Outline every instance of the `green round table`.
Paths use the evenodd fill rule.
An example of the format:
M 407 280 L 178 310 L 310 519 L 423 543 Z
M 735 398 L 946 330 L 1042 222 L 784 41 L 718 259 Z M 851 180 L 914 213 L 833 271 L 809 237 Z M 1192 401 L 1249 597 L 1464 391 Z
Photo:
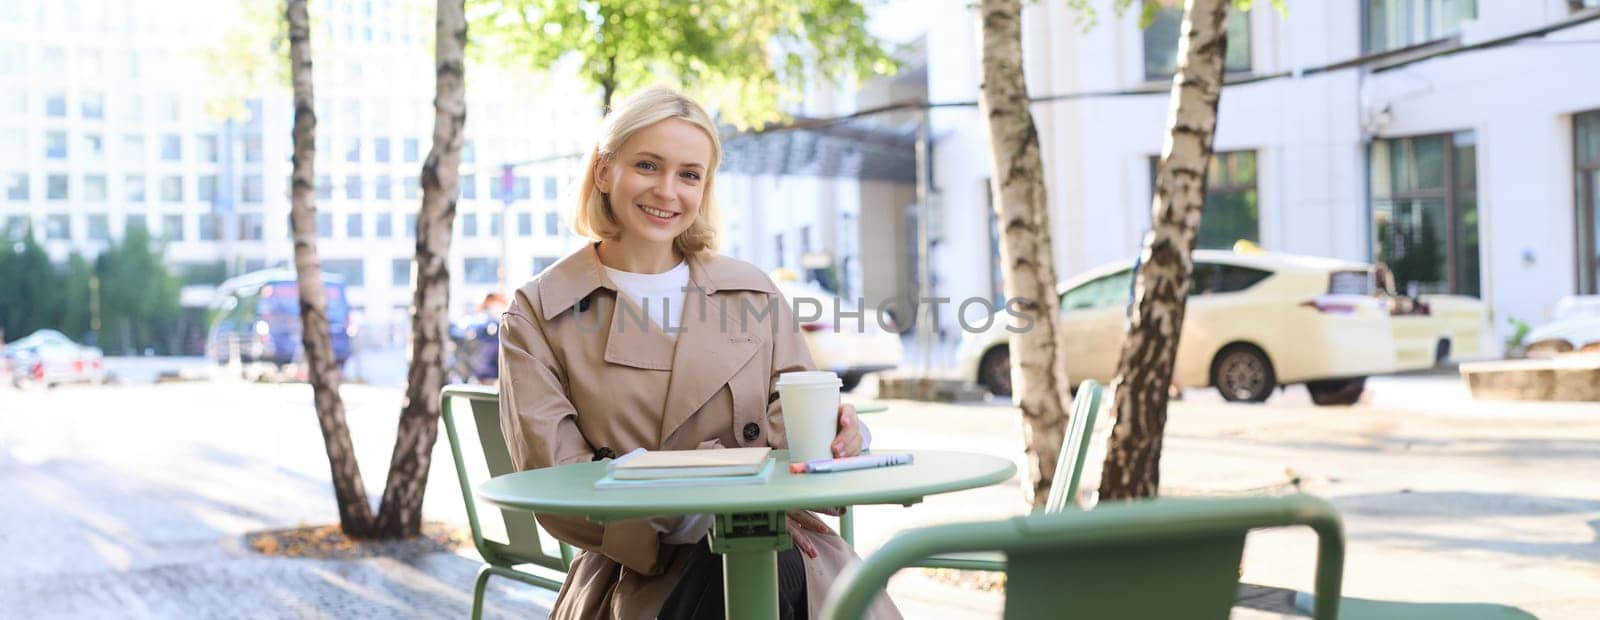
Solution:
M 711 551 L 724 555 L 725 605 L 728 618 L 777 618 L 777 552 L 791 546 L 785 522 L 787 511 L 867 504 L 915 504 L 930 495 L 986 486 L 1007 480 L 1017 472 L 1013 462 L 989 455 L 947 451 L 883 451 L 878 452 L 914 454 L 914 464 L 825 474 L 792 474 L 787 470 L 788 451 L 773 451 L 777 462 L 768 483 L 760 485 L 594 489 L 594 483 L 605 475 L 605 462 L 580 463 L 497 476 L 477 486 L 477 496 L 501 508 L 548 514 L 583 516 L 597 523 L 633 518 L 713 513 Z

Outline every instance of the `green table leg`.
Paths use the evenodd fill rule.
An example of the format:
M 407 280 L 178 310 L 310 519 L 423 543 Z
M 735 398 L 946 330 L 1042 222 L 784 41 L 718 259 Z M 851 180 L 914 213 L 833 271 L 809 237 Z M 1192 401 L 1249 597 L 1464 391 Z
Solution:
M 723 555 L 724 567 L 726 618 L 777 620 L 778 587 L 776 553 L 791 546 L 784 512 L 769 513 L 716 514 L 710 550 Z

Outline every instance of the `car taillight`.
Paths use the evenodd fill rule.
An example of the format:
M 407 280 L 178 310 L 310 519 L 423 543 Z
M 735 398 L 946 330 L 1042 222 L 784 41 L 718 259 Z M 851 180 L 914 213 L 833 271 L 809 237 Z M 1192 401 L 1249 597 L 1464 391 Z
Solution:
M 808 333 L 822 331 L 830 328 L 831 326 L 825 323 L 813 322 L 801 324 L 801 329 Z
M 74 361 L 74 372 L 79 373 L 83 372 L 84 368 L 84 361 L 80 358 L 75 360 Z
M 1314 299 L 1301 302 L 1299 306 L 1312 308 L 1323 314 L 1354 314 L 1357 309 L 1356 304 L 1352 302 L 1321 299 Z
M 45 370 L 43 362 L 39 361 L 34 363 L 33 370 L 33 377 L 37 380 L 43 380 L 45 375 Z

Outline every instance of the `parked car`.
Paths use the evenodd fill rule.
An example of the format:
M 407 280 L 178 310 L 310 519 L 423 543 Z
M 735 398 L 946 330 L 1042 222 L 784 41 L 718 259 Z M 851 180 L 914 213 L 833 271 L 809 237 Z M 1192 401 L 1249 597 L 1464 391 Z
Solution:
M 849 391 L 857 387 L 867 373 L 892 369 L 901 363 L 902 345 L 898 334 L 879 325 L 875 313 L 867 308 L 859 321 L 847 314 L 860 311 L 856 304 L 814 285 L 797 282 L 793 274 L 780 271 L 773 275 L 780 291 L 793 307 L 798 299 L 815 300 L 817 306 L 808 301 L 799 303 L 798 310 L 806 319 L 820 305 L 820 317 L 802 322 L 800 326 L 817 369 L 834 371 L 840 376 L 843 390 Z M 843 320 L 834 324 L 835 303 Z
M 1402 295 L 1385 297 L 1391 312 L 1397 356 L 1396 370 L 1413 370 L 1430 368 L 1451 360 L 1494 358 L 1497 352 L 1485 304 L 1476 298 L 1467 295 L 1421 295 L 1413 299 Z
M 56 330 L 43 329 L 5 345 L 4 352 L 6 364 L 11 370 L 10 380 L 17 386 L 32 382 L 50 386 L 65 383 L 103 383 L 106 378 L 101 348 L 81 345 Z
M 303 360 L 297 277 L 294 271 L 285 268 L 248 273 L 228 280 L 219 285 L 213 306 L 206 347 L 207 357 L 220 363 L 227 363 L 236 353 L 242 363 L 262 362 L 280 366 Z M 325 272 L 322 276 L 332 348 L 337 362 L 341 366 L 351 355 L 351 335 L 350 311 L 342 276 Z
M 1530 330 L 1525 340 L 1528 344 L 1526 349 L 1529 357 L 1548 357 L 1555 354 L 1570 352 L 1600 352 L 1600 295 L 1568 295 L 1557 303 L 1550 322 Z
M 1261 402 L 1280 386 L 1304 382 L 1317 404 L 1349 404 L 1361 397 L 1367 376 L 1392 372 L 1396 367 L 1396 350 L 1391 318 L 1384 302 L 1373 296 L 1372 265 L 1326 258 L 1254 251 L 1196 250 L 1194 273 L 1174 369 L 1174 382 L 1185 387 L 1213 386 L 1229 401 Z M 1103 265 L 1060 284 L 1060 350 L 1072 381 L 1090 379 L 1108 384 L 1116 372 L 1131 291 L 1132 261 Z M 1009 315 L 1001 312 L 984 332 L 965 334 L 956 357 L 962 373 L 997 394 L 1010 394 Z

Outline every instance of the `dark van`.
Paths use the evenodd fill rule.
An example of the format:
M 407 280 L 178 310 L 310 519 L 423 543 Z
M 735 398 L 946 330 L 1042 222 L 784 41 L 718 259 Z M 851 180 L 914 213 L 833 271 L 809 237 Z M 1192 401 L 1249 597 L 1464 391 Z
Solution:
M 241 362 L 269 362 L 279 366 L 304 360 L 296 274 L 292 270 L 276 269 L 245 274 L 228 280 L 219 285 L 212 310 L 206 348 L 208 357 L 220 363 L 227 363 L 236 350 Z M 337 361 L 341 366 L 351 355 L 349 308 L 342 276 L 325 272 L 322 276 L 332 347 Z

